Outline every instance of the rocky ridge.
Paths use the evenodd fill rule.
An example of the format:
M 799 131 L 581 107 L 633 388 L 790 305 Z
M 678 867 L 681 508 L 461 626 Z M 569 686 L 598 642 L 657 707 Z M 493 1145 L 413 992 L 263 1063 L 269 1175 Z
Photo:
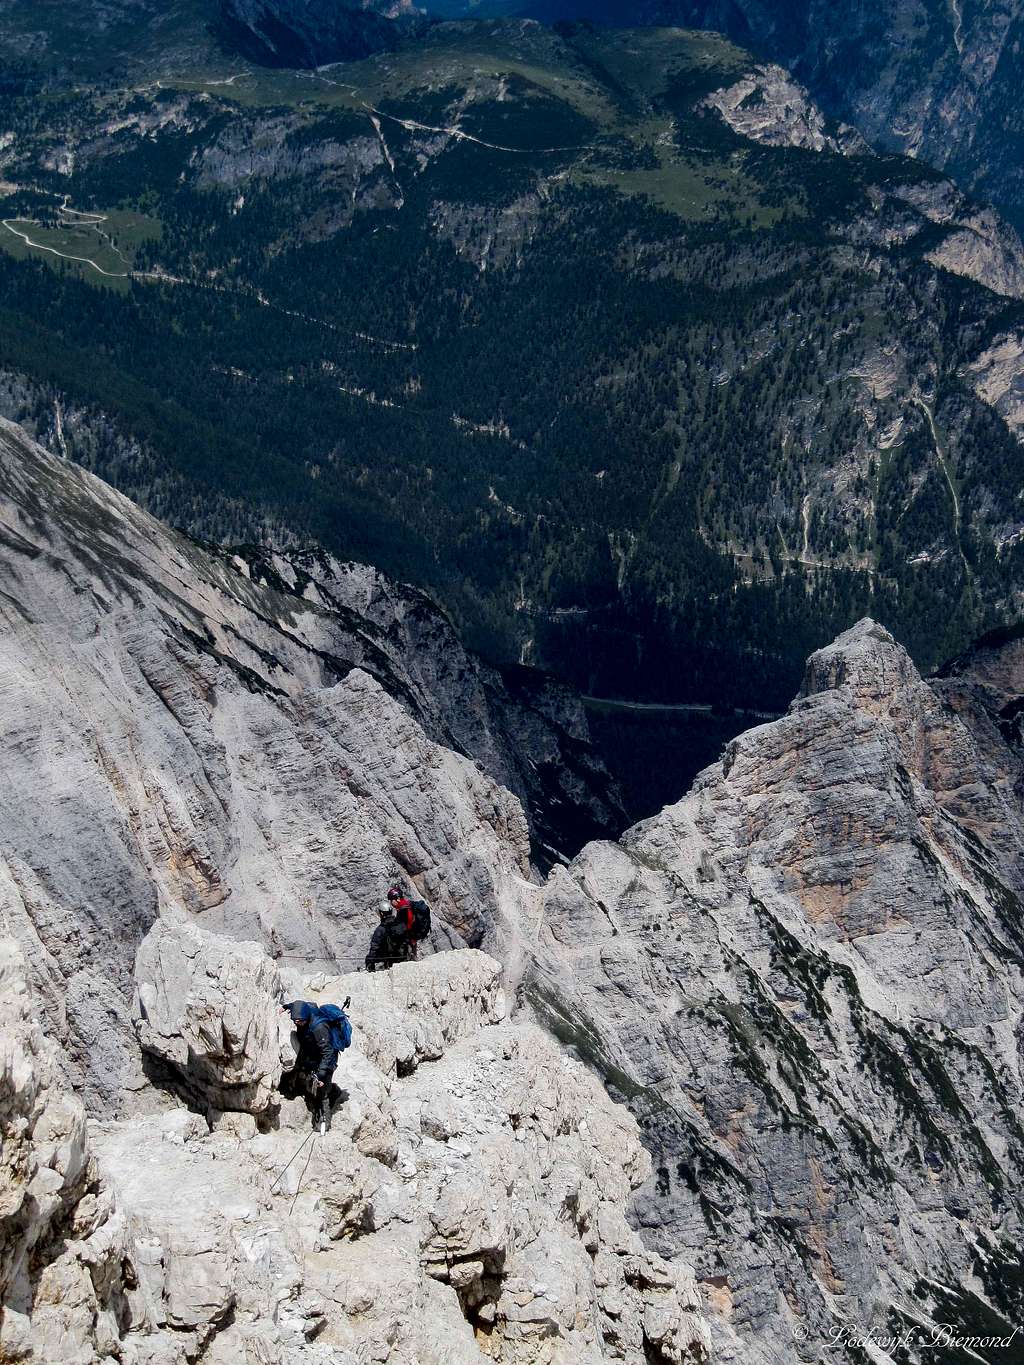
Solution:
M 115 1357 L 135 1365 L 243 1365 L 256 1359 L 274 1365 L 354 1365 L 371 1360 L 452 1363 L 546 1361 L 551 1341 L 567 1365 L 614 1357 L 696 1365 L 706 1359 L 707 1338 L 691 1273 L 644 1250 L 622 1213 L 650 1163 L 631 1119 L 607 1099 L 596 1080 L 533 1027 L 508 1024 L 497 962 L 473 951 L 397 968 L 390 976 L 341 978 L 322 985 L 330 999 L 352 993 L 360 1026 L 339 1078 L 345 1086 L 329 1133 L 312 1135 L 304 1101 L 283 1101 L 276 1087 L 294 1052 L 279 1009 L 282 987 L 272 962 L 254 945 L 225 943 L 190 926 L 161 923 L 140 948 L 138 1014 L 143 1047 L 180 1064 L 182 1057 L 158 1030 L 173 1023 L 190 1038 L 194 1108 L 164 1102 L 143 1118 L 88 1125 L 80 1102 L 64 1089 L 53 1042 L 42 1039 L 16 947 L 2 942 L 4 1195 L 5 1260 L 0 1264 L 3 1358 L 82 1364 Z M 198 974 L 185 984 L 176 969 L 199 947 L 224 964 L 225 974 L 201 984 L 206 1016 L 197 1005 Z M 241 1094 L 232 1083 L 240 1060 L 267 1082 L 267 1092 Z M 205 1026 L 214 1017 L 243 1025 L 228 1051 Z
M 863 218 L 852 225 L 851 237 L 878 243 L 907 242 L 927 234 L 929 227 L 944 229 L 941 239 L 924 254 L 932 264 L 980 284 L 998 294 L 1017 299 L 1024 298 L 1024 245 L 1018 232 L 993 209 L 972 200 L 946 178 L 922 179 L 894 185 L 869 193 L 876 222 Z M 804 88 L 777 65 L 755 66 L 734 84 L 715 91 L 700 101 L 699 108 L 715 112 L 736 134 L 765 146 L 786 147 L 851 156 L 869 153 L 868 145 L 854 128 L 829 120 Z
M 431 738 L 476 760 L 489 774 L 519 797 L 529 820 L 535 855 L 541 866 L 574 851 L 589 838 L 619 832 L 627 823 L 620 794 L 591 743 L 585 711 L 575 690 L 536 670 L 491 668 L 464 646 L 450 619 L 426 593 L 366 565 L 350 563 L 308 548 L 279 522 L 263 523 L 246 504 L 194 497 L 196 535 L 209 542 L 212 528 L 203 521 L 212 504 L 236 531 L 236 544 L 224 552 L 207 542 L 206 552 L 258 586 L 310 603 L 330 635 L 326 648 L 339 669 L 356 662 L 379 679 L 390 694 L 410 709 Z M 182 485 L 150 449 L 125 436 L 113 420 L 75 405 L 62 392 L 43 391 L 12 372 L 0 372 L 0 411 L 47 449 L 104 476 L 155 517 L 166 519 L 170 505 L 181 506 Z
M 285 586 L 279 560 L 272 589 L 254 582 L 247 561 L 207 551 L 165 529 L 83 470 L 51 457 L 7 425 L 0 432 L 5 494 L 2 519 L 4 567 L 2 688 L 9 780 L 23 800 L 4 806 L 0 901 L 8 929 L 19 937 L 59 1028 L 70 1017 L 73 1078 L 98 1104 L 116 1103 L 139 1082 L 127 1014 L 135 947 L 159 915 L 177 911 L 197 915 L 202 925 L 239 938 L 258 938 L 281 960 L 352 969 L 361 963 L 381 889 L 401 874 L 434 906 L 437 944 L 479 944 L 503 923 L 514 938 L 520 918 L 512 908 L 531 889 L 530 834 L 520 803 L 475 764 L 430 739 L 415 714 L 415 687 L 394 669 L 373 625 L 324 608 Z M 460 700 L 464 729 L 486 730 L 487 698 L 464 654 L 468 674 Z
M 647 1254 L 695 1265 L 720 1361 L 816 1361 L 836 1330 L 1017 1321 L 1024 1137 L 1017 1118 L 1022 1096 L 1022 662 L 1016 634 L 991 638 L 929 683 L 885 630 L 865 620 L 810 659 L 802 692 L 785 717 L 741 735 L 684 799 L 614 843 L 596 842 L 542 884 L 530 865 L 528 825 L 514 796 L 436 740 L 363 666 L 341 675 L 317 654 L 331 619 L 289 560 L 257 555 L 233 564 L 169 533 L 90 476 L 4 429 L 3 758 L 21 805 L 3 807 L 1 905 L 5 932 L 19 940 L 49 1033 L 69 1040 L 65 1070 L 101 1124 L 91 1139 L 132 1228 L 146 1228 L 152 1328 L 186 1333 L 190 1352 L 261 1335 L 283 1353 L 310 1336 L 345 1350 L 376 1298 L 350 1298 L 273 1260 L 280 1242 L 255 1236 L 224 1157 L 239 1145 L 267 1171 L 248 1180 L 246 1198 L 285 1163 L 305 1117 L 275 1098 L 284 1044 L 274 1028 L 277 995 L 351 996 L 369 1087 L 342 1108 L 337 1172 L 311 1200 L 317 1233 L 404 1225 L 400 1184 L 362 1158 L 395 1171 L 387 1098 L 421 1102 L 419 1134 L 478 1151 L 475 1110 L 489 1113 L 487 1146 L 531 1191 L 533 1176 L 511 1156 L 516 1112 L 503 1087 L 544 1087 L 516 1068 L 541 1036 L 521 1023 L 528 1014 L 632 1109 L 654 1162 L 649 1174 L 629 1156 L 613 1202 L 641 1230 L 614 1252 L 622 1278 L 587 1277 L 588 1193 L 536 1196 L 560 1231 L 513 1199 L 445 1224 L 458 1254 L 445 1258 L 422 1224 L 393 1266 L 445 1268 L 450 1295 L 439 1318 L 481 1341 L 505 1296 L 504 1338 L 532 1362 L 538 1322 L 584 1351 L 600 1338 L 630 1360 L 684 1349 L 673 1303 L 690 1302 Z M 382 981 L 343 977 L 365 944 L 368 912 L 397 865 L 435 907 L 434 949 L 484 945 L 499 962 L 517 1022 L 499 1023 L 497 967 L 474 954 L 435 955 Z M 227 1214 L 196 1261 L 177 1260 L 195 1230 L 124 1157 L 151 1151 L 170 1188 L 213 1188 Z M 390 613 L 386 583 L 340 571 L 332 591 L 372 619 Z M 42 1062 L 14 1110 L 24 1132 L 54 1084 Z M 457 1053 L 457 1117 L 434 1114 L 433 1095 Z M 520 1279 L 497 1285 L 501 1250 L 543 1257 Z M 557 1303 L 597 1304 L 576 1328 L 534 1286 L 550 1287 L 558 1266 Z M 64 1245 L 26 1211 L 14 1225 L 30 1246 Z M 406 674 L 428 693 L 439 687 L 423 662 Z M 25 1209 L 21 1175 L 30 1161 L 16 1162 L 12 1208 Z M 90 1321 L 129 1321 L 117 1307 L 90 1312 Z M 230 1245 L 230 1265 L 264 1268 L 213 1275 Z M 436 1149 L 420 1152 L 427 1189 Z M 479 1044 L 491 1055 L 467 1080 Z M 66 1167 L 76 1193 L 83 1158 Z M 580 1107 L 599 1103 L 588 1080 Z
M 981 705 L 994 686 L 957 677 L 932 685 L 921 680 L 903 650 L 875 623 L 863 622 L 809 660 L 803 692 L 786 717 L 738 737 L 683 801 L 629 832 L 618 845 L 591 845 L 567 870 L 554 872 L 544 894 L 544 934 L 529 990 L 540 1017 L 598 1066 L 639 1117 L 659 1173 L 643 1194 L 639 1217 L 654 1246 L 687 1249 L 702 1279 L 723 1296 L 721 1359 L 779 1360 L 779 1341 L 824 1342 L 836 1328 L 884 1330 L 951 1311 L 965 1318 L 993 1301 L 1008 1334 L 1019 1306 L 1004 1278 L 1021 1235 L 1022 966 L 1021 755 L 993 726 L 993 713 L 1011 716 L 1024 687 L 1017 644 L 999 674 L 1012 698 Z

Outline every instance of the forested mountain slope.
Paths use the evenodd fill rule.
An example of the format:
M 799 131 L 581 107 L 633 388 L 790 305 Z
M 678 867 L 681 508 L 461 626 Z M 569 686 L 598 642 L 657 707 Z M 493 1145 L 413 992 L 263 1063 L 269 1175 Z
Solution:
M 951 174 L 961 185 L 998 206 L 1019 227 L 1024 221 L 1024 174 L 1021 154 L 1023 130 L 1018 93 L 1022 72 L 1021 41 L 1024 34 L 1024 9 L 1018 0 L 982 0 L 978 3 L 942 0 L 878 0 L 874 3 L 835 5 L 823 0 L 482 0 L 426 0 L 429 12 L 450 17 L 469 14 L 528 15 L 548 23 L 585 20 L 621 27 L 674 24 L 721 32 L 765 57 L 782 63 L 833 116 L 852 122 L 875 146 L 912 155 Z
M 431 587 L 492 658 L 541 664 L 594 692 L 785 705 L 806 651 L 869 609 L 931 666 L 1016 610 L 1021 558 L 1020 400 L 1024 275 L 1017 235 L 919 164 L 869 155 L 851 132 L 828 123 L 785 76 L 717 37 L 662 30 L 557 35 L 530 23 L 439 25 L 399 52 L 318 72 L 267 71 L 227 58 L 161 60 L 159 79 L 63 86 L 27 68 L 4 91 L 1 354 L 11 415 L 27 419 L 59 450 L 64 410 L 93 414 L 89 460 L 167 518 L 231 540 L 245 516 Z M 125 445 L 140 452 L 134 471 L 124 471 Z

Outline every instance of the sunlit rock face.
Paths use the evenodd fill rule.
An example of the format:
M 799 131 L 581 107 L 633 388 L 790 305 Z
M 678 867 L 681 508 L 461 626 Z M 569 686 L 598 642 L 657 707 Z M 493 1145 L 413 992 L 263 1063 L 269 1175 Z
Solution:
M 1018 631 L 992 635 L 929 681 L 883 628 L 866 619 L 814 654 L 788 714 L 737 737 L 680 801 L 613 842 L 597 841 L 542 881 L 521 802 L 492 776 L 498 757 L 472 672 L 436 667 L 438 621 L 370 570 L 256 554 L 231 558 L 169 533 L 102 483 L 0 428 L 1 740 L 12 800 L 0 804 L 0 910 L 17 947 L 4 960 L 4 1240 L 5 1348 L 15 1359 L 130 1360 L 351 1364 L 382 1340 L 395 1361 L 698 1361 L 704 1353 L 753 1364 L 811 1360 L 842 1324 L 882 1334 L 910 1321 L 1013 1323 L 1021 1230 L 1024 773 L 1021 756 L 1024 675 Z M 309 1109 L 277 1088 L 294 1055 L 281 1000 L 350 997 L 355 1043 L 338 1066 L 339 1106 L 305 1178 L 304 1156 L 273 1184 L 311 1127 Z M 422 959 L 379 976 L 357 973 L 383 887 L 398 874 L 430 900 L 436 927 Z M 440 734 L 447 704 L 463 696 L 459 726 L 461 755 Z M 692 1264 L 708 1316 L 700 1321 Z
M 708 1359 L 708 1337 L 692 1272 L 645 1249 L 624 1215 L 650 1164 L 634 1120 L 608 1098 L 597 1079 L 532 1025 L 508 1023 L 496 960 L 464 950 L 385 974 L 327 980 L 322 989 L 336 998 L 352 997 L 357 1036 L 336 1076 L 343 1086 L 329 1132 L 312 1132 L 305 1103 L 278 1098 L 272 1117 L 257 1086 L 227 1091 L 230 1108 L 189 1109 L 157 1091 L 147 1117 L 87 1123 L 81 1103 L 67 1091 L 54 1044 L 43 1037 L 21 957 L 10 940 L 0 945 L 3 1166 L 0 1210 L 5 1236 L 0 1271 L 3 1359 L 87 1364 L 114 1356 L 137 1365 L 185 1365 L 200 1358 L 222 1365 L 354 1365 L 369 1358 L 465 1365 L 497 1359 L 527 1365 L 558 1359 L 572 1365 L 608 1359 L 698 1365 Z M 157 1003 L 194 1019 L 198 1083 L 214 1070 L 214 1025 L 233 1043 L 233 1073 L 262 1074 L 278 1062 L 278 1047 L 258 1022 L 280 1014 L 276 967 L 254 944 L 200 943 L 197 935 L 156 926 L 139 953 L 140 1022 L 144 1043 L 157 1025 Z M 244 986 L 241 996 L 204 985 L 182 963 L 209 962 L 211 982 Z M 401 1068 L 383 1039 L 410 1039 Z M 288 1164 L 305 1141 L 310 1159 Z
M 550 880 L 544 896 L 545 932 L 529 992 L 539 1015 L 602 1070 L 638 1116 L 656 1160 L 639 1212 L 653 1246 L 692 1257 L 714 1303 L 724 1359 L 799 1359 L 802 1341 L 821 1341 L 837 1320 L 884 1328 L 889 1315 L 956 1312 L 969 1319 L 972 1296 L 989 1297 L 1010 1321 L 1014 1301 L 1000 1286 L 1020 1236 L 1022 931 L 1021 759 L 998 730 L 1019 697 L 1019 642 L 983 651 L 975 679 L 966 660 L 957 676 L 927 684 L 886 631 L 866 620 L 809 659 L 803 691 L 784 718 L 739 736 L 682 802 L 629 832 L 619 844 L 594 844 Z
M 530 829 L 517 796 L 547 785 L 581 796 L 598 827 L 617 822 L 576 700 L 552 683 L 512 690 L 464 650 L 447 620 L 426 598 L 360 566 L 251 553 L 248 558 L 210 551 L 170 531 L 90 474 L 41 450 L 9 423 L 0 425 L 0 696 L 5 774 L 13 799 L 0 808 L 0 901 L 7 926 L 21 941 L 56 1027 L 69 1033 L 69 1072 L 91 1105 L 118 1106 L 145 1082 L 130 1020 L 136 947 L 160 915 L 191 915 L 201 929 L 259 942 L 283 965 L 349 969 L 361 965 L 384 891 L 398 877 L 432 903 L 437 947 L 514 940 L 520 935 L 519 901 L 532 894 L 531 852 L 551 829 Z

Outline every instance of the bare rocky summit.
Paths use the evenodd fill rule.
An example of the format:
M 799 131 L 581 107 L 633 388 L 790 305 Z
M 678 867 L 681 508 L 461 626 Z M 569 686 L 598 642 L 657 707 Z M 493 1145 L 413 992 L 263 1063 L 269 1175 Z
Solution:
M 293 1364 L 381 1361 L 698 1361 L 788 1362 L 861 1358 L 828 1345 L 835 1332 L 917 1330 L 934 1321 L 1009 1332 L 1021 1316 L 1024 805 L 1024 668 L 1018 632 L 991 636 L 929 681 L 883 628 L 864 620 L 809 659 L 803 689 L 785 717 L 739 736 L 682 800 L 614 842 L 597 841 L 542 880 L 521 802 L 469 753 L 490 712 L 446 717 L 446 698 L 477 698 L 471 669 L 460 693 L 439 658 L 435 618 L 368 571 L 257 553 L 231 559 L 171 533 L 85 472 L 42 451 L 8 425 L 0 433 L 0 709 L 10 800 L 0 806 L 0 915 L 8 938 L 3 957 L 3 1348 L 12 1359 Z M 304 1178 L 301 1159 L 272 1187 L 309 1126 L 306 1108 L 277 1090 L 293 1049 L 277 1008 L 282 997 L 340 1001 L 350 993 L 357 1040 L 337 1074 L 346 1095 Z M 434 906 L 433 954 L 382 977 L 355 976 L 380 890 L 399 870 Z M 441 725 L 459 728 L 461 754 L 445 743 Z
M 603 1071 L 640 1118 L 658 1170 L 643 1196 L 639 1217 L 654 1246 L 685 1250 L 723 1305 L 721 1359 L 779 1360 L 784 1340 L 823 1341 L 838 1323 L 877 1331 L 950 1313 L 976 1317 L 992 1301 L 1012 1325 L 1017 1301 L 1002 1290 L 1021 1239 L 1022 959 L 1020 758 L 964 700 L 954 709 L 951 682 L 930 686 L 886 631 L 866 620 L 810 659 L 803 690 L 785 718 L 739 736 L 684 800 L 629 832 L 619 844 L 595 844 L 551 878 L 544 894 L 545 933 L 531 990 L 538 1013 Z

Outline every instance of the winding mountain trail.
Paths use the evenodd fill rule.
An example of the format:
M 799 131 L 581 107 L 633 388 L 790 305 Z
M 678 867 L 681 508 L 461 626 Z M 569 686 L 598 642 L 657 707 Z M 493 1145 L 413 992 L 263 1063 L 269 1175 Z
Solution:
M 962 518 L 960 501 L 953 477 L 947 461 L 931 407 L 919 395 L 914 395 L 912 400 L 925 415 L 929 428 L 938 463 L 948 486 L 952 501 L 954 516 L 954 533 L 959 553 L 968 583 L 972 583 L 972 574 L 962 546 L 961 535 Z
M 81 221 L 74 225 L 95 228 L 99 237 L 124 262 L 126 269 L 122 271 L 107 270 L 90 257 L 80 256 L 34 240 L 16 224 L 43 227 L 39 219 L 9 218 L 0 220 L 0 225 L 32 249 L 87 266 L 106 278 L 149 281 L 207 289 L 222 293 L 239 295 L 255 300 L 259 305 L 296 319 L 337 332 L 346 332 L 334 323 L 275 303 L 257 288 L 212 284 L 207 281 L 199 282 L 158 270 L 142 271 L 132 270 L 127 259 L 108 234 L 102 232 L 99 225 L 109 220 L 109 215 L 69 208 L 66 194 L 59 213 L 64 216 L 73 215 Z M 382 339 L 361 331 L 351 331 L 346 334 L 360 341 L 394 351 L 417 351 L 418 343 Z
M 91 258 L 60 251 L 56 248 L 32 240 L 27 233 L 15 225 L 20 223 L 38 227 L 42 226 L 37 219 L 12 218 L 0 220 L 4 228 L 18 238 L 30 248 L 56 256 L 61 259 L 77 262 L 88 266 L 107 278 L 117 278 L 124 279 L 131 278 L 133 274 L 130 270 L 118 271 L 106 270 Z M 121 252 L 106 239 L 113 250 L 120 256 Z
M 582 152 L 594 149 L 586 145 L 529 148 L 515 147 L 491 143 L 467 133 L 456 126 L 433 126 L 389 114 L 364 101 L 363 106 L 371 115 L 394 122 L 408 131 L 421 131 L 450 136 L 456 140 L 472 143 L 490 150 L 519 155 L 536 155 L 557 152 Z

